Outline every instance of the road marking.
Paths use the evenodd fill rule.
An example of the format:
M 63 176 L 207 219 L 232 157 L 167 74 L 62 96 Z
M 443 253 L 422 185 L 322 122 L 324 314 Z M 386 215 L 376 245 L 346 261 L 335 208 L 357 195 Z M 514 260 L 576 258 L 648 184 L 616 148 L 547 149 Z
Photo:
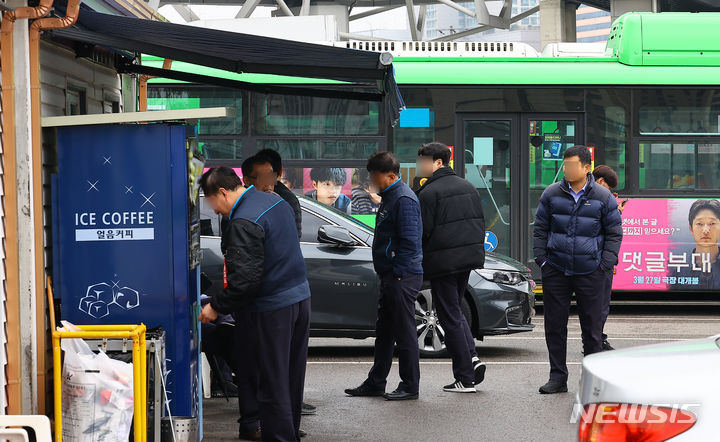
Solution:
M 372 365 L 374 361 L 308 361 L 306 365 Z M 549 362 L 537 361 L 486 361 L 485 365 L 549 365 Z M 420 365 L 452 365 L 452 361 L 420 361 Z M 581 365 L 583 362 L 567 362 L 566 365 Z M 393 361 L 393 365 L 397 365 L 398 361 Z
M 610 315 L 608 318 L 608 321 L 616 321 L 627 320 L 631 321 L 644 320 L 651 321 L 649 320 L 676 321 L 680 320 L 685 321 L 720 321 L 720 318 L 687 318 L 680 315 L 676 317 L 672 317 L 640 316 L 636 317 L 624 316 L 619 315 L 615 316 Z M 532 317 L 532 322 L 544 320 L 543 316 Z M 570 319 L 572 320 L 579 321 L 578 317 L 571 316 Z
M 659 338 L 637 337 L 616 337 L 612 334 L 608 336 L 608 340 L 614 341 L 617 340 L 640 341 L 682 341 L 694 339 L 703 339 L 708 337 L 706 336 L 699 336 L 696 338 Z M 497 340 L 545 340 L 545 337 L 501 337 L 495 336 L 493 337 L 486 337 L 484 341 Z M 582 340 L 582 337 L 568 337 L 567 340 Z

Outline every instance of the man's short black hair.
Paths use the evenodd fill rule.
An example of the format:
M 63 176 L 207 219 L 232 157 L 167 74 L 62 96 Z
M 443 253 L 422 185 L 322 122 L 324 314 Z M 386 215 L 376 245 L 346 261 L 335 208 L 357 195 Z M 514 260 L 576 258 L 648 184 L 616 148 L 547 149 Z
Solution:
M 247 176 L 252 176 L 252 172 L 253 166 L 255 163 L 253 161 L 254 157 L 252 156 L 244 160 L 241 165 L 241 170 L 244 177 Z
M 233 169 L 224 166 L 212 168 L 205 172 L 200 179 L 200 186 L 202 189 L 205 196 L 209 196 L 216 195 L 220 189 L 225 189 L 229 191 L 235 190 L 242 185 L 242 182 Z
M 442 164 L 446 166 L 448 165 L 451 157 L 451 152 L 448 146 L 438 142 L 432 142 L 424 144 L 419 148 L 418 152 L 418 156 L 431 157 L 435 161 L 439 159 L 442 160 Z
M 564 154 L 564 159 L 570 158 L 575 156 L 579 157 L 580 161 L 582 165 L 590 165 L 592 162 L 592 157 L 590 152 L 586 146 L 578 145 L 569 147 Z
M 366 168 L 369 172 L 389 173 L 392 172 L 399 176 L 400 168 L 400 163 L 391 152 L 379 152 L 372 155 L 368 160 Z
M 262 164 L 266 162 L 270 163 L 274 172 L 280 176 L 282 169 L 282 159 L 280 154 L 276 151 L 272 149 L 266 148 L 268 149 L 263 149 L 257 152 L 255 156 L 260 159 L 263 159 L 263 161 L 255 164 Z
M 598 165 L 593 169 L 592 173 L 596 181 L 602 178 L 612 190 L 618 186 L 619 180 L 618 174 L 609 166 L 605 165 Z
M 242 166 L 244 175 L 251 175 L 254 167 L 256 165 L 270 164 L 273 170 L 277 174 L 279 174 L 278 171 L 273 165 L 274 158 L 270 155 L 266 154 L 261 151 L 245 160 Z M 247 174 L 245 169 L 247 166 Z
M 347 174 L 344 168 L 312 168 L 310 172 L 310 177 L 312 181 L 319 182 L 323 182 L 328 181 L 333 182 L 336 186 L 341 186 L 345 184 L 347 180 Z
M 697 200 L 691 205 L 688 218 L 690 227 L 692 226 L 695 219 L 700 211 L 705 210 L 709 210 L 713 212 L 718 219 L 720 219 L 720 201 L 716 200 Z

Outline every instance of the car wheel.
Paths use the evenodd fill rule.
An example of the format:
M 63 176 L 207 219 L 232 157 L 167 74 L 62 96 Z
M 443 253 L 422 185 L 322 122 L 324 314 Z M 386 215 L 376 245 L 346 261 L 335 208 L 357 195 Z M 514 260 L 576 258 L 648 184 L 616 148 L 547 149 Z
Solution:
M 429 288 L 420 291 L 415 304 L 415 315 L 418 337 L 418 343 L 421 357 L 443 357 L 448 355 L 445 343 L 445 332 L 439 320 L 436 308 L 433 302 L 431 290 Z M 465 316 L 468 324 L 472 325 L 472 316 L 469 304 L 466 299 L 462 299 L 460 307 L 462 312 Z

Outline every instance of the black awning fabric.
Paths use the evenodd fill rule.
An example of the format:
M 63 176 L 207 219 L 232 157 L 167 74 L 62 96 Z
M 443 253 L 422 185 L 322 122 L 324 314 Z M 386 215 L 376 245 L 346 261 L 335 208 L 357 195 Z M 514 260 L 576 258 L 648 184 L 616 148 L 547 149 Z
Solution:
M 245 82 L 197 74 L 181 71 L 176 71 L 128 63 L 120 67 L 121 72 L 133 73 L 196 83 L 214 85 L 227 88 L 253 91 L 268 94 L 277 94 L 307 96 L 329 98 L 340 98 L 365 101 L 382 101 L 384 95 L 378 92 L 361 92 L 344 88 L 322 89 L 315 87 L 298 87 L 269 84 L 262 84 Z
M 352 84 L 370 85 L 386 96 L 392 121 L 396 122 L 404 105 L 394 78 L 392 65 L 383 65 L 380 61 L 380 53 L 354 50 L 197 27 L 172 23 L 98 13 L 88 8 L 82 7 L 75 27 L 51 31 L 54 36 L 104 46 L 110 48 L 127 50 L 239 73 L 257 73 L 342 80 Z

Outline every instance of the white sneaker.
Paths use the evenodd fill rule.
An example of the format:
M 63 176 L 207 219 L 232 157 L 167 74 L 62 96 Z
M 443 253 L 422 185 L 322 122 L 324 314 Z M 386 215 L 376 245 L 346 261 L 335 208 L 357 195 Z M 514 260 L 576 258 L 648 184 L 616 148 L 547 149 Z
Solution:
M 474 386 L 469 386 L 464 384 L 460 381 L 456 381 L 455 383 L 448 385 L 443 388 L 445 392 L 466 393 L 476 393 L 476 390 Z

